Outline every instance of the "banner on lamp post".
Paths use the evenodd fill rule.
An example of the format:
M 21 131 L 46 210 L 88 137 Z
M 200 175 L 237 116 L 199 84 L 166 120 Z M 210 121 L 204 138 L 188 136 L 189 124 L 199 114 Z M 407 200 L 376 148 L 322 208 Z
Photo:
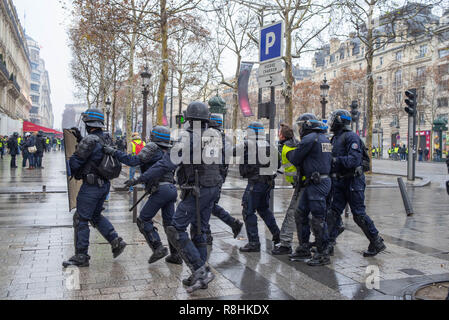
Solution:
M 250 117 L 254 115 L 251 109 L 249 101 L 248 88 L 249 80 L 250 76 L 254 63 L 246 62 L 242 62 L 240 66 L 240 73 L 238 81 L 238 95 L 239 105 L 243 115 L 246 117 Z

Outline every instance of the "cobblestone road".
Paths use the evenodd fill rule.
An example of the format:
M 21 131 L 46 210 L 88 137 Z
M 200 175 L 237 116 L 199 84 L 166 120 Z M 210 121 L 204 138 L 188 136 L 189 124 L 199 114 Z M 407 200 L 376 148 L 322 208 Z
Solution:
M 369 244 L 351 218 L 345 219 L 347 231 L 340 237 L 331 266 L 312 268 L 302 263 L 291 263 L 285 256 L 275 257 L 271 255 L 271 237 L 263 224 L 258 225 L 261 239 L 267 238 L 260 254 L 241 254 L 237 248 L 246 242 L 244 231 L 236 241 L 228 228 L 215 218 L 210 219 L 215 242 L 211 249 L 209 262 L 217 277 L 207 290 L 189 296 L 179 281 L 189 273 L 185 266 L 169 266 L 162 261 L 150 266 L 147 262 L 150 251 L 136 227 L 128 210 L 133 200 L 126 192 L 112 192 L 104 214 L 109 217 L 122 237 L 130 244 L 122 256 L 113 261 L 110 247 L 95 230 L 91 234 L 91 267 L 79 272 L 79 288 L 72 284 L 73 275 L 61 267 L 61 262 L 73 253 L 72 217 L 68 210 L 64 159 L 62 153 L 51 153 L 44 156 L 44 170 L 27 171 L 21 168 L 10 171 L 8 157 L 0 161 L 0 299 L 200 299 L 204 298 L 225 299 L 401 299 L 424 281 L 449 280 L 449 219 L 448 212 L 449 198 L 443 188 L 447 173 L 445 164 L 417 163 L 417 175 L 432 182 L 428 187 L 408 187 L 415 211 L 414 217 L 406 217 L 395 176 L 373 175 L 370 179 L 371 188 L 367 189 L 367 210 L 386 241 L 387 251 L 374 258 L 362 258 L 361 253 Z M 245 187 L 240 179 L 231 177 L 225 186 L 221 203 L 232 215 L 241 219 L 240 191 L 225 190 L 232 187 Z M 375 172 L 406 175 L 406 162 L 380 160 L 373 163 Z M 275 205 L 276 219 L 280 225 L 292 191 L 281 189 L 275 191 Z M 367 290 L 365 283 L 368 271 L 373 266 L 379 269 L 380 286 L 376 289 Z M 160 217 L 156 217 L 156 223 L 161 223 Z M 45 184 L 47 192 L 41 193 Z

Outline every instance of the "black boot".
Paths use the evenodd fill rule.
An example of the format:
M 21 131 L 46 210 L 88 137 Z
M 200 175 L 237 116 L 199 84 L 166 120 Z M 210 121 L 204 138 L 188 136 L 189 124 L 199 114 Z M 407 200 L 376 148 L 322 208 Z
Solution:
M 309 244 L 304 244 L 299 246 L 298 246 L 293 254 L 289 255 L 289 260 L 292 261 L 303 261 L 312 258 L 311 249 L 311 245 Z
M 90 256 L 86 254 L 76 254 L 67 261 L 64 261 L 62 265 L 63 265 L 64 268 L 66 268 L 70 266 L 83 267 L 88 267 L 89 265 Z
M 275 255 L 285 255 L 290 254 L 292 253 L 292 249 L 291 246 L 285 246 L 279 245 L 281 246 L 277 246 L 272 250 L 272 254 Z
M 327 252 L 323 252 L 321 253 L 315 253 L 312 259 L 307 262 L 308 265 L 311 266 L 322 266 L 330 264 L 330 260 L 329 255 Z
M 232 231 L 233 233 L 234 239 L 236 239 L 240 233 L 244 224 L 240 221 L 236 219 L 232 227 Z
M 210 283 L 215 277 L 215 275 L 211 272 L 209 268 L 206 268 L 206 266 L 202 266 L 202 267 L 195 271 L 192 276 L 193 276 L 192 281 L 190 286 L 186 289 L 188 293 L 192 293 L 197 290 L 202 289 L 204 290 L 208 288 L 208 283 Z
M 168 263 L 172 264 L 181 265 L 183 264 L 183 261 L 181 257 L 175 248 L 169 243 L 170 255 L 166 257 L 165 261 Z
M 278 245 L 280 242 L 280 234 L 275 234 L 277 235 L 274 235 L 272 240 L 274 244 L 274 246 Z
M 377 238 L 369 244 L 368 250 L 363 252 L 363 256 L 366 257 L 371 257 L 375 256 L 382 251 L 386 249 L 386 247 L 384 243 L 384 240 L 379 236 L 377 236 Z
M 240 252 L 260 252 L 260 243 L 249 242 L 249 243 L 239 249 Z
M 154 263 L 168 255 L 168 249 L 162 245 L 160 244 L 154 251 L 150 258 L 149 259 L 148 263 L 150 264 Z
M 116 258 L 123 252 L 127 244 L 123 240 L 121 237 L 118 237 L 111 242 L 113 257 Z

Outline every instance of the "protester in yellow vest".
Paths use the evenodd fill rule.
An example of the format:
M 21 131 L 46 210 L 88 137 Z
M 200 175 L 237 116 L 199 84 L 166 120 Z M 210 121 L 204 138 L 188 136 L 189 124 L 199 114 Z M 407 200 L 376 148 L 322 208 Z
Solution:
M 132 140 L 130 144 L 128 146 L 128 153 L 130 153 L 133 155 L 138 155 L 140 152 L 145 146 L 146 145 L 144 141 L 143 142 L 139 134 L 140 133 L 133 133 L 132 136 Z M 137 167 L 130 167 L 129 172 L 129 178 L 131 181 L 134 177 L 136 172 Z M 133 188 L 132 186 L 129 188 L 129 192 L 133 192 Z
M 281 124 L 279 132 L 279 151 L 282 156 L 282 166 L 279 172 L 283 173 L 286 181 L 295 187 L 298 177 L 297 168 L 289 162 L 286 156 L 287 153 L 297 148 L 299 141 L 294 136 L 292 128 L 285 124 Z M 292 253 L 292 244 L 294 231 L 296 230 L 295 215 L 300 197 L 300 193 L 296 187 L 294 193 L 287 211 L 281 228 L 280 237 L 280 245 L 275 247 L 272 251 L 272 255 L 284 255 Z

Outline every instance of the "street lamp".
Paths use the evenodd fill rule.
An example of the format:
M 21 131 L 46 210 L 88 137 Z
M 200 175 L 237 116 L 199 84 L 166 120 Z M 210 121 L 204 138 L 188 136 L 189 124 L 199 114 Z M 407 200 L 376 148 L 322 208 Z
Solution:
M 106 104 L 107 123 L 107 131 L 109 131 L 109 122 L 111 110 L 111 103 L 112 105 L 110 98 L 108 97 L 105 104 Z
M 330 87 L 327 83 L 327 80 L 325 76 L 323 82 L 320 86 L 321 94 L 321 101 L 320 101 L 322 105 L 322 120 L 326 119 L 326 104 L 329 102 L 325 99 L 327 98 L 329 93 Z
M 147 101 L 149 93 L 149 86 L 152 75 L 149 71 L 148 66 L 147 64 L 143 70 L 140 75 L 142 79 L 142 83 L 143 89 L 142 93 L 143 95 L 143 111 L 142 132 L 142 138 L 145 142 L 146 141 L 147 133 L 146 134 L 147 124 Z

